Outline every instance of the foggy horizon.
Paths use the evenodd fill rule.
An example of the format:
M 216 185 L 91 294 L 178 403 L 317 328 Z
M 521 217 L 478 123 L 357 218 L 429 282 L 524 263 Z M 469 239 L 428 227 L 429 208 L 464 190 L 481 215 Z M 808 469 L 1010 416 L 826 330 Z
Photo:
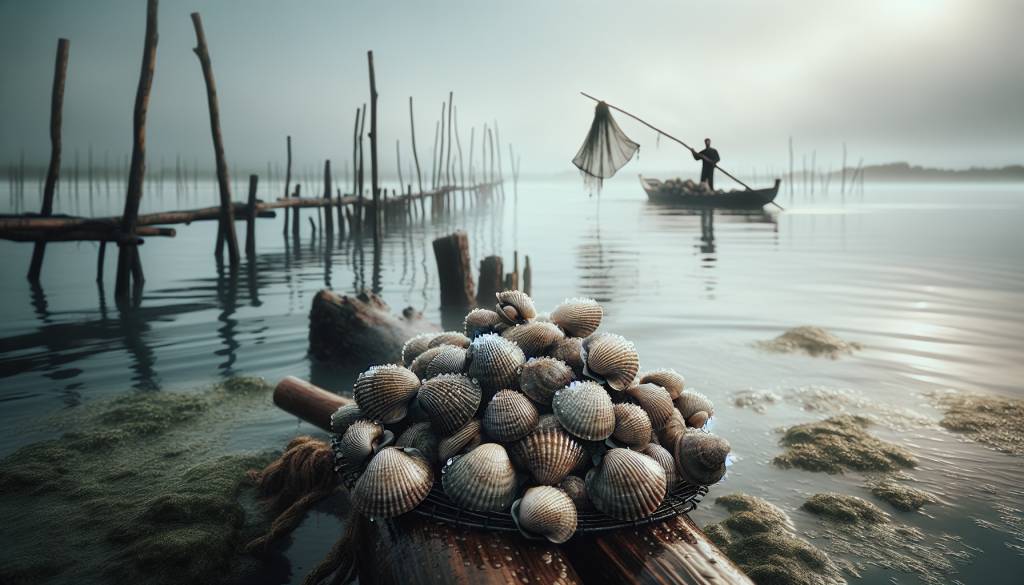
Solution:
M 374 50 L 379 102 L 379 149 L 383 176 L 394 176 L 395 140 L 401 140 L 403 174 L 410 164 L 408 97 L 414 96 L 419 162 L 427 169 L 442 101 L 454 92 L 462 148 L 468 151 L 471 126 L 477 128 L 477 162 L 480 126 L 498 122 L 507 175 L 509 142 L 521 157 L 524 176 L 572 171 L 571 159 L 588 129 L 594 104 L 579 93 L 585 91 L 632 112 L 696 147 L 709 135 L 722 153 L 722 166 L 738 174 L 788 167 L 787 140 L 794 137 L 794 170 L 815 151 L 819 172 L 839 169 L 843 142 L 848 143 L 848 166 L 902 162 L 940 168 L 996 167 L 1020 163 L 1024 120 L 1018 98 L 1024 94 L 1024 59 L 1014 28 L 1024 17 L 1024 6 L 1010 2 L 792 3 L 780 7 L 744 2 L 710 6 L 644 2 L 627 11 L 611 3 L 546 5 L 534 2 L 486 7 L 465 1 L 437 7 L 401 2 L 383 19 L 370 6 L 308 1 L 300 5 L 235 0 L 161 4 L 156 69 L 147 125 L 147 167 L 174 169 L 176 155 L 204 170 L 214 166 L 205 93 L 189 12 L 202 13 L 218 88 L 227 159 L 232 173 L 262 173 L 268 163 L 283 165 L 285 136 L 292 135 L 296 170 L 319 169 L 328 157 L 339 178 L 352 154 L 352 126 L 356 109 L 369 100 L 366 50 Z M 28 164 L 43 165 L 49 156 L 49 103 L 57 38 L 69 38 L 71 47 L 64 107 L 64 170 L 79 156 L 83 169 L 91 146 L 96 167 L 108 153 L 113 167 L 131 150 L 131 118 L 141 56 L 146 2 L 115 0 L 100 3 L 0 1 L 0 38 L 3 84 L 0 88 L 0 166 L 15 163 L 23 150 Z M 622 115 L 616 117 L 624 132 L 642 145 L 635 172 L 675 170 L 684 175 L 698 172 L 688 152 Z

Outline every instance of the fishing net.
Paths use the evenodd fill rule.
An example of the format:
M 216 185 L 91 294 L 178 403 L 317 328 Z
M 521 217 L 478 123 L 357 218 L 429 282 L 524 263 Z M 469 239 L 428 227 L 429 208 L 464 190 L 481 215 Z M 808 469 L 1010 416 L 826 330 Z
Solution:
M 584 174 L 584 183 L 593 190 L 600 191 L 604 179 L 610 178 L 621 168 L 630 161 L 639 148 L 639 144 L 631 140 L 619 127 L 612 116 L 608 105 L 602 101 L 596 106 L 594 118 L 588 133 L 573 162 Z

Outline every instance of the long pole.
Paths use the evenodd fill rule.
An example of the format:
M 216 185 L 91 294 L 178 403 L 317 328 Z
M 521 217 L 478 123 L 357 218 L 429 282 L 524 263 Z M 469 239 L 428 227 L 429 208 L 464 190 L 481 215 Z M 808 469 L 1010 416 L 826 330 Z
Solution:
M 413 97 L 410 95 L 409 100 L 410 124 L 411 132 L 412 150 L 416 169 L 416 174 L 420 193 L 423 193 L 423 184 L 421 170 L 417 150 L 415 135 L 415 125 L 413 115 Z
M 367 51 L 370 89 L 371 113 L 370 135 L 371 175 L 371 184 L 374 208 L 374 233 L 378 238 L 380 234 L 380 196 L 378 166 L 377 131 L 377 99 L 378 95 L 376 90 L 374 64 L 372 51 Z
M 452 181 L 452 168 L 451 164 L 452 144 L 453 110 L 453 93 L 451 90 L 449 93 L 448 109 L 447 130 L 448 136 L 445 169 L 445 178 L 446 184 L 451 185 Z
M 710 162 L 724 174 L 735 181 L 748 190 L 753 190 L 751 187 L 721 167 L 714 161 L 700 154 L 682 140 L 675 137 L 652 125 L 631 113 L 611 104 L 605 102 L 607 106 L 617 111 L 630 117 L 666 137 L 680 144 L 702 158 L 705 162 Z M 584 92 L 580 92 L 584 96 L 598 102 L 603 101 Z M 771 202 L 781 209 L 783 208 L 776 203 Z
M 289 196 L 291 177 L 292 158 L 291 137 L 290 135 L 286 137 L 286 147 L 287 151 L 286 168 L 284 190 L 283 197 L 287 198 Z M 286 209 L 284 215 L 283 234 L 287 235 L 289 223 L 289 215 Z

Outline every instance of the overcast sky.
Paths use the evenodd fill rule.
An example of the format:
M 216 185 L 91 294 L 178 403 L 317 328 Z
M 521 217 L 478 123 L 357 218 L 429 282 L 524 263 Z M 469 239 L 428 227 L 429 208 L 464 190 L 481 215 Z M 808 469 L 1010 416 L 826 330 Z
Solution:
M 464 150 L 468 148 L 470 126 L 498 120 L 502 140 L 521 152 L 524 173 L 567 171 L 590 122 L 593 104 L 578 94 L 582 89 L 633 112 L 694 145 L 710 135 L 723 155 L 723 167 L 740 172 L 786 165 L 788 136 L 794 136 L 797 160 L 816 149 L 819 167 L 838 165 L 843 141 L 849 144 L 850 164 L 901 160 L 941 167 L 990 166 L 1024 162 L 1024 2 L 988 0 L 637 1 L 380 1 L 164 0 L 160 8 L 160 39 L 148 127 L 149 163 L 173 165 L 175 154 L 213 164 L 207 106 L 189 13 L 202 12 L 217 80 L 228 159 L 236 171 L 263 171 L 267 161 L 283 161 L 285 135 L 292 134 L 298 163 L 311 168 L 329 156 L 338 169 L 350 156 L 354 110 L 368 98 L 366 49 L 374 50 L 379 95 L 381 154 L 386 165 L 393 164 L 396 137 L 403 142 L 403 161 L 409 161 L 407 97 L 415 96 L 419 153 L 429 159 L 435 122 L 449 90 L 454 90 Z M 66 161 L 92 147 L 97 161 L 107 152 L 117 160 L 130 150 L 132 105 L 138 79 L 145 19 L 145 0 L 0 0 L 0 164 L 9 164 L 23 148 L 29 160 L 46 161 L 48 108 L 57 38 L 71 39 L 64 123 Z M 685 151 L 656 141 L 653 133 L 620 116 L 620 126 L 643 147 L 634 171 L 694 165 Z

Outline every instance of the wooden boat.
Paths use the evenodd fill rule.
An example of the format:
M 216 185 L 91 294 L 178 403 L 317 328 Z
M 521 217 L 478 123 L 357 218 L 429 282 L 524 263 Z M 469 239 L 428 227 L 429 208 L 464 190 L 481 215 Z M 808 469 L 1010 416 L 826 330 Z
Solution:
M 670 186 L 661 180 L 641 177 L 640 181 L 651 202 L 678 204 L 689 207 L 735 209 L 759 209 L 773 202 L 778 192 L 781 180 L 777 178 L 773 186 L 769 188 L 750 190 L 738 190 L 726 192 L 690 191 L 677 187 Z

